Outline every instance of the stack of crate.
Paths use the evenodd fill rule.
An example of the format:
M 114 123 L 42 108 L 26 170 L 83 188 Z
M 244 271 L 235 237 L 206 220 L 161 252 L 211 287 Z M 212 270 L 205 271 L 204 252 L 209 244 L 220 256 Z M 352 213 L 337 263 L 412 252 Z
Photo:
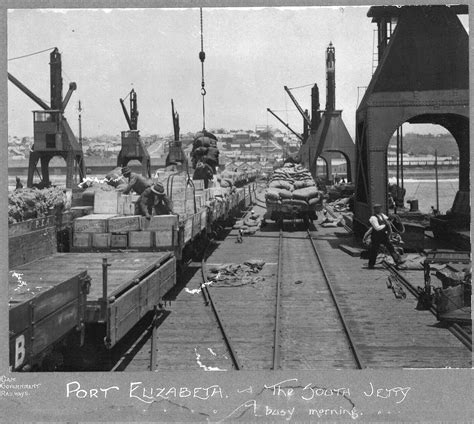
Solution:
M 178 224 L 176 215 L 155 216 L 148 220 L 139 215 L 135 215 L 135 205 L 138 195 L 124 195 L 115 191 L 106 192 L 102 191 L 95 194 L 93 213 L 75 219 L 73 227 L 74 232 L 73 241 L 74 248 L 85 249 L 95 248 L 102 249 L 112 248 L 116 249 L 137 248 L 172 248 L 174 240 L 174 233 Z

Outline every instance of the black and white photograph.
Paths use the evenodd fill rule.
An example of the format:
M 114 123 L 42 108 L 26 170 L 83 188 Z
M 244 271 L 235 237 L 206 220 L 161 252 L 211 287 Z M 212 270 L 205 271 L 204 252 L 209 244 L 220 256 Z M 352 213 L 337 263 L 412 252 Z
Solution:
M 43 421 L 261 422 L 362 422 L 467 421 L 472 417 L 469 373 L 472 368 L 470 156 L 470 84 L 469 11 L 468 4 L 332 5 L 251 3 L 222 5 L 206 2 L 86 5 L 52 2 L 4 9 L 4 139 L 2 155 L 8 198 L 3 229 L 5 292 L 5 362 L 0 391 L 1 416 Z

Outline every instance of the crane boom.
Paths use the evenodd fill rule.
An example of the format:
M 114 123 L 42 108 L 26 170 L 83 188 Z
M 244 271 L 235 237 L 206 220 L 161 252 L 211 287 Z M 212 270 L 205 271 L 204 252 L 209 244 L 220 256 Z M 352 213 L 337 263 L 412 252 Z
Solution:
M 67 105 L 74 90 L 76 90 L 77 86 L 75 82 L 71 82 L 69 85 L 69 89 L 62 103 L 62 111 L 64 111 Z
M 305 121 L 309 126 L 311 126 L 311 122 L 307 114 L 308 113 L 305 113 L 295 98 L 292 94 L 290 90 L 287 86 L 284 86 L 285 91 L 286 91 L 290 98 L 293 102 Z
M 42 108 L 45 110 L 50 110 L 51 108 L 42 100 L 37 96 L 10 73 L 8 73 L 8 79 L 24 93 L 29 97 Z
M 296 133 L 291 127 L 275 114 L 271 109 L 267 108 L 268 113 L 269 112 L 275 117 L 287 128 L 296 136 L 302 141 L 303 141 L 303 136 L 302 138 L 301 134 Z
M 132 121 L 131 123 L 130 117 L 126 108 L 125 103 L 124 105 L 124 100 L 120 98 L 120 103 L 128 125 L 130 130 L 132 130 Z

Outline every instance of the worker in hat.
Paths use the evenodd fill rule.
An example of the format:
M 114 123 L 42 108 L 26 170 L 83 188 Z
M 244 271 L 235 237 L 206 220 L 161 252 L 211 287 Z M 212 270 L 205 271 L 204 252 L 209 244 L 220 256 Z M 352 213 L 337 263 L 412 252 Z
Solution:
M 172 210 L 171 203 L 165 193 L 164 186 L 160 183 L 156 183 L 146 188 L 140 196 L 137 203 L 138 211 L 139 214 L 146 217 L 147 219 L 151 219 L 151 216 L 156 215 L 168 215 L 173 213 Z
M 123 167 L 121 171 L 123 176 L 128 179 L 128 183 L 122 192 L 124 194 L 129 194 L 133 189 L 136 193 L 140 195 L 144 192 L 146 188 L 152 185 L 152 181 L 138 174 L 131 172 L 130 168 L 126 166 L 127 167 Z
M 371 234 L 371 241 L 369 249 L 369 257 L 368 268 L 373 270 L 377 258 L 379 247 L 381 244 L 385 246 L 397 265 L 403 263 L 403 261 L 400 256 L 395 250 L 390 240 L 390 236 L 392 231 L 392 228 L 387 216 L 382 213 L 382 204 L 373 204 L 373 214 L 369 219 Z

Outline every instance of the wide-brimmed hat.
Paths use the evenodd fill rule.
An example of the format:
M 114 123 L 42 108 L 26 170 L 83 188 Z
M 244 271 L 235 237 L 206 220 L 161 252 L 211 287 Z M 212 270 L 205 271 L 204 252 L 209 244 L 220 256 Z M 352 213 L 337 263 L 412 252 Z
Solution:
M 121 169 L 122 175 L 126 175 L 131 173 L 131 171 L 129 167 L 127 166 L 126 166 Z
M 164 188 L 162 184 L 158 183 L 157 183 L 150 187 L 152 192 L 159 195 L 163 195 L 164 193 Z

